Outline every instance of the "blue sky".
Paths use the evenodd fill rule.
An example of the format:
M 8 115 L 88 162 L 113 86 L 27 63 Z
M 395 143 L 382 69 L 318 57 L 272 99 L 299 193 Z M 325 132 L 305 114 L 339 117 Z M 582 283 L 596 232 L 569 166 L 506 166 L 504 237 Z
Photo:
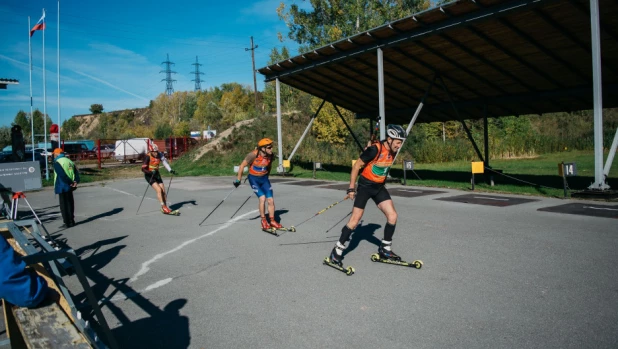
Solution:
M 194 91 L 194 62 L 198 55 L 203 90 L 229 81 L 253 86 L 251 54 L 244 49 L 250 46 L 250 35 L 259 47 L 255 50 L 256 69 L 265 66 L 272 48 L 286 46 L 296 55 L 298 46 L 288 39 L 282 43 L 278 41 L 277 33 L 281 32 L 285 38 L 288 31 L 284 23 L 277 18 L 276 9 L 281 1 L 287 4 L 295 2 L 302 6 L 308 6 L 301 0 L 221 1 L 207 0 L 202 2 L 185 0 L 166 1 L 126 0 L 87 1 L 60 0 L 60 123 L 76 114 L 86 114 L 91 104 L 100 103 L 107 111 L 148 106 L 149 101 L 165 90 L 163 62 L 168 54 L 174 64 L 174 91 Z M 9 126 L 19 110 L 29 111 L 28 34 L 28 15 L 32 26 L 41 18 L 42 8 L 46 8 L 45 57 L 47 96 L 47 113 L 55 123 L 58 119 L 57 58 L 57 0 L 3 0 L 0 4 L 0 23 L 2 35 L 0 39 L 0 78 L 19 79 L 20 85 L 9 85 L 7 90 L 0 90 L 0 126 Z M 36 31 L 32 38 L 33 73 L 32 77 L 33 107 L 43 111 L 42 31 Z M 262 76 L 258 74 L 258 91 L 264 88 Z

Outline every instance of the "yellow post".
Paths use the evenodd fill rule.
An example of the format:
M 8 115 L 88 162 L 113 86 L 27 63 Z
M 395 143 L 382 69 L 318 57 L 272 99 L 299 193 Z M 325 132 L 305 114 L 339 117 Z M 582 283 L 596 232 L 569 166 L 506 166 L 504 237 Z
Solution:
M 475 188 L 475 174 L 478 173 L 484 173 L 484 162 L 471 162 L 472 177 L 471 180 L 472 190 L 476 189 Z

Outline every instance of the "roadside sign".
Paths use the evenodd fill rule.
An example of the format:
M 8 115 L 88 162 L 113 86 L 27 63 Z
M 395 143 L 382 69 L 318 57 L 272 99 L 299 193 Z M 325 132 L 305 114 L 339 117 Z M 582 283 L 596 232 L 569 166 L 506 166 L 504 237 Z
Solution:
M 39 161 L 30 161 L 28 162 L 24 162 L 4 163 L 0 164 L 0 185 L 5 188 L 10 188 L 14 192 L 23 192 L 31 190 L 42 189 L 41 173 Z

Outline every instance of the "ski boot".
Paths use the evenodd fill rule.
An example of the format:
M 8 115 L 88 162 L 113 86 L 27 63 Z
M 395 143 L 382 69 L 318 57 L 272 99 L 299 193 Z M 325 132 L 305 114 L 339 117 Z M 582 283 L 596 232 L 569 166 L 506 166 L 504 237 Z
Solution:
M 385 249 L 386 246 L 390 247 L 391 243 L 386 244 L 383 242 L 380 246 L 378 250 L 378 252 L 380 259 L 386 259 L 394 261 L 401 261 L 401 257 L 396 254 L 391 250 L 389 249 L 390 250 Z
M 278 236 L 276 228 L 272 227 L 271 225 L 265 217 L 262 217 L 261 222 L 261 227 L 263 231 L 273 235 Z
M 275 229 L 280 230 L 285 228 L 273 218 L 270 218 L 270 226 Z
M 270 220 L 270 224 L 271 228 L 275 230 L 287 232 L 288 231 L 295 232 L 296 230 L 294 226 L 290 226 L 289 228 L 283 226 L 279 223 L 273 218 L 271 216 Z
M 170 215 L 179 215 L 179 211 L 177 210 L 172 210 L 167 206 L 165 205 L 161 207 L 161 211 L 163 214 Z
M 336 245 L 331 252 L 330 257 L 326 257 L 323 262 L 323 264 L 330 266 L 344 273 L 349 276 L 353 274 L 354 274 L 355 270 L 353 267 L 349 266 L 346 268 L 344 268 L 342 263 L 343 257 L 342 255 L 337 254 L 336 249 Z

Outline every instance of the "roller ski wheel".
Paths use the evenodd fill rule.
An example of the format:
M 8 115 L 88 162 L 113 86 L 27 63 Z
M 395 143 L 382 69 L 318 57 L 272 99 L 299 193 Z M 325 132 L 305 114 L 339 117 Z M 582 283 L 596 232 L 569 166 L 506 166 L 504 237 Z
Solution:
M 341 266 L 338 264 L 331 261 L 329 257 L 326 257 L 322 263 L 326 265 L 334 268 L 344 273 L 349 276 L 353 275 L 355 273 L 355 269 L 354 268 L 350 266 L 346 267 Z
M 382 259 L 378 253 L 375 253 L 371 255 L 371 260 L 374 262 L 379 262 L 388 264 L 404 266 L 413 268 L 417 269 L 421 269 L 424 263 L 420 260 L 415 260 L 412 262 L 408 262 L 401 260 L 395 260 L 383 258 Z
M 262 231 L 263 231 L 270 234 L 278 237 L 280 235 L 277 233 L 277 229 L 273 228 L 270 228 L 266 229 L 262 229 Z
M 288 227 L 288 228 L 282 226 L 278 228 L 273 228 L 271 229 L 275 229 L 279 231 L 294 232 L 296 232 L 296 228 L 293 226 Z

